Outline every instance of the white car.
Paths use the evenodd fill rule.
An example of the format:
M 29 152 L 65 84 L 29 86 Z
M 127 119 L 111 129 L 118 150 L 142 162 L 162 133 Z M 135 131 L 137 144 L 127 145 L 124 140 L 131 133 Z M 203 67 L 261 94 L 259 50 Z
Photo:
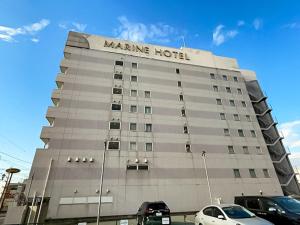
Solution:
M 241 206 L 234 204 L 222 204 L 218 205 L 211 205 L 204 207 L 201 211 L 196 214 L 195 219 L 195 225 L 273 225 L 273 223 L 267 221 L 257 216 L 251 212 Z

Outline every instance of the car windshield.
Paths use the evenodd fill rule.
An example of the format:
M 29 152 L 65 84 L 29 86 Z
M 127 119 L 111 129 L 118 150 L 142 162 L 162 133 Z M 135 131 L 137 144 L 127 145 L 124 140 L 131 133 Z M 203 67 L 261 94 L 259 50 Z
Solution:
M 150 208 L 154 210 L 167 209 L 167 208 L 166 204 L 162 203 L 155 203 L 153 204 L 149 204 L 148 208 Z
M 228 207 L 222 207 L 223 210 L 229 218 L 236 219 L 250 218 L 254 216 L 254 215 L 249 212 L 243 208 L 239 206 L 230 206 Z
M 297 200 L 293 198 L 289 197 L 277 197 L 279 198 L 275 198 L 275 202 L 280 206 L 286 210 L 294 213 L 300 213 L 300 201 Z

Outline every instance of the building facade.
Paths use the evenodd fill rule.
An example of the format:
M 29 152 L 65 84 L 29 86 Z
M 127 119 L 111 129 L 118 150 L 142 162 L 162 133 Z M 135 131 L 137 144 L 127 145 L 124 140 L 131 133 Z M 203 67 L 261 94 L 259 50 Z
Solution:
M 101 217 L 134 215 L 143 201 L 165 200 L 172 212 L 183 213 L 196 211 L 212 201 L 231 203 L 236 195 L 270 195 L 299 194 L 299 188 L 292 168 L 273 119 L 264 95 L 260 88 L 254 72 L 240 69 L 235 59 L 216 56 L 210 52 L 187 48 L 178 49 L 124 41 L 92 35 L 70 32 L 64 51 L 64 57 L 60 66 L 61 71 L 56 78 L 57 87 L 52 94 L 53 106 L 49 106 L 46 115 L 50 125 L 42 128 L 41 137 L 45 144 L 45 148 L 37 149 L 26 190 L 30 202 L 37 197 L 33 205 L 42 205 L 41 215 L 35 215 L 35 220 L 43 221 L 91 218 L 96 218 L 102 185 Z

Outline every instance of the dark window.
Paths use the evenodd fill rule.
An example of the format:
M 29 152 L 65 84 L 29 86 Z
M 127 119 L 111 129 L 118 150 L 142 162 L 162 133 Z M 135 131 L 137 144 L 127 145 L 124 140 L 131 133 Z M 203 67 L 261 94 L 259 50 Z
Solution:
M 246 102 L 245 101 L 241 101 L 242 106 L 245 107 L 246 107 Z
M 187 126 L 184 126 L 184 130 L 183 128 L 185 134 L 189 133 L 188 132 L 188 130 Z
M 123 61 L 115 61 L 115 65 L 122 66 L 123 66 Z
M 137 170 L 137 165 L 127 165 L 127 170 Z
M 241 178 L 240 172 L 239 169 L 233 169 L 235 179 L 236 178 Z
M 145 127 L 145 132 L 152 132 L 152 124 L 146 124 Z
M 247 203 L 247 207 L 250 209 L 255 209 L 259 210 L 260 209 L 260 205 L 258 199 L 254 199 L 255 198 L 251 199 L 247 199 L 246 201 Z
M 258 154 L 262 154 L 262 150 L 260 146 L 256 146 L 257 155 Z
M 239 121 L 240 119 L 239 120 L 239 115 L 238 114 L 234 114 L 234 119 L 235 121 Z
M 137 95 L 137 90 L 131 90 L 131 92 L 130 92 L 132 97 L 136 97 Z
M 221 120 L 226 120 L 226 118 L 225 113 L 220 113 L 220 116 Z
M 185 147 L 185 148 L 187 152 L 191 152 L 191 145 L 190 144 L 186 144 Z
M 145 98 L 150 98 L 151 96 L 151 92 L 150 91 L 146 91 L 144 92 Z
M 257 177 L 255 171 L 255 169 L 249 169 L 250 177 L 252 178 L 256 178 Z
M 113 103 L 111 109 L 115 111 L 120 111 L 121 109 L 121 104 Z
M 246 115 L 246 120 L 249 122 L 251 122 L 251 118 L 250 115 Z
M 152 109 L 151 106 L 145 106 L 144 111 L 145 114 L 151 114 L 152 113 Z
M 222 76 L 224 81 L 227 81 L 228 79 L 226 75 L 224 75 Z
M 215 79 L 215 74 L 214 73 L 210 73 L 210 75 L 211 79 Z
M 133 76 L 135 75 L 131 76 L 131 81 L 133 82 L 137 82 L 137 76 Z
M 226 136 L 230 136 L 229 129 L 224 129 L 224 135 Z
M 132 67 L 133 69 L 137 69 L 137 63 L 132 63 Z
M 238 78 L 235 76 L 234 75 L 233 80 L 236 82 L 238 82 Z
M 240 137 L 244 137 L 244 133 L 242 129 L 238 129 L 238 134 Z
M 205 208 L 203 211 L 203 214 L 209 216 L 213 216 L 213 207 L 208 207 L 209 208 Z
M 130 108 L 130 112 L 133 113 L 137 112 L 137 106 L 135 105 L 131 105 Z
M 218 92 L 218 86 L 214 85 L 213 88 L 214 91 L 217 92 Z
M 263 173 L 265 178 L 269 178 L 270 177 L 269 170 L 267 169 L 263 169 Z
M 231 88 L 230 87 L 226 87 L 226 91 L 227 93 L 231 93 Z
M 221 99 L 216 99 L 217 106 L 218 105 L 222 105 L 222 103 Z
M 233 146 L 228 146 L 228 150 L 229 154 L 234 154 L 235 153 L 234 150 Z
M 137 124 L 135 123 L 130 123 L 129 127 L 130 131 L 136 131 L 137 129 Z
M 110 129 L 120 129 L 120 122 L 110 122 Z
M 249 131 L 251 132 L 251 136 L 254 137 L 256 137 L 256 132 L 253 130 Z
M 235 104 L 234 100 L 229 100 L 230 106 L 235 106 Z
M 242 94 L 242 90 L 239 88 L 237 88 L 237 93 L 241 95 Z
M 118 141 L 109 141 L 108 144 L 108 149 L 117 149 L 115 150 L 119 149 L 120 145 L 120 142 Z
M 113 88 L 113 94 L 122 94 L 122 89 L 120 88 Z
M 144 165 L 140 164 L 139 166 L 138 164 L 138 170 L 148 170 L 148 165 Z
M 115 74 L 114 75 L 114 79 L 122 80 L 123 79 L 123 75 L 121 74 L 117 73 Z
M 181 87 L 182 86 L 181 81 L 178 81 L 178 87 Z
M 217 216 L 221 216 L 220 215 L 224 217 L 225 218 L 224 214 L 221 212 L 221 210 L 216 207 L 214 207 L 213 210 L 213 216 L 217 218 L 219 217 Z
M 186 116 L 186 112 L 185 109 L 183 109 L 182 108 L 181 113 L 184 118 Z
M 176 69 L 176 73 L 179 74 L 180 72 L 180 71 L 177 67 Z
M 243 150 L 244 154 L 249 154 L 249 150 L 247 146 L 243 146 Z
M 183 101 L 183 95 L 181 93 L 179 96 L 180 101 Z
M 145 150 L 148 151 L 152 151 L 153 149 L 153 144 L 151 143 L 145 143 Z

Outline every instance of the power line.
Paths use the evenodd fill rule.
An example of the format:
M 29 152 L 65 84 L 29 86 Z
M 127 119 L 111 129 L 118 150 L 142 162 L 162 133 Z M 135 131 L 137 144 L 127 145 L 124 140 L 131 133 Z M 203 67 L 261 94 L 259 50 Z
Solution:
M 20 159 L 14 156 L 8 154 L 4 152 L 0 151 L 0 154 L 2 154 L 12 158 L 16 160 L 18 160 L 25 163 L 32 164 L 30 162 Z
M 20 146 L 5 136 L 1 134 L 0 135 L 1 137 L 5 139 L 6 139 L 6 141 L 18 148 L 20 148 L 18 149 L 24 151 L 22 152 L 27 152 L 24 148 Z

